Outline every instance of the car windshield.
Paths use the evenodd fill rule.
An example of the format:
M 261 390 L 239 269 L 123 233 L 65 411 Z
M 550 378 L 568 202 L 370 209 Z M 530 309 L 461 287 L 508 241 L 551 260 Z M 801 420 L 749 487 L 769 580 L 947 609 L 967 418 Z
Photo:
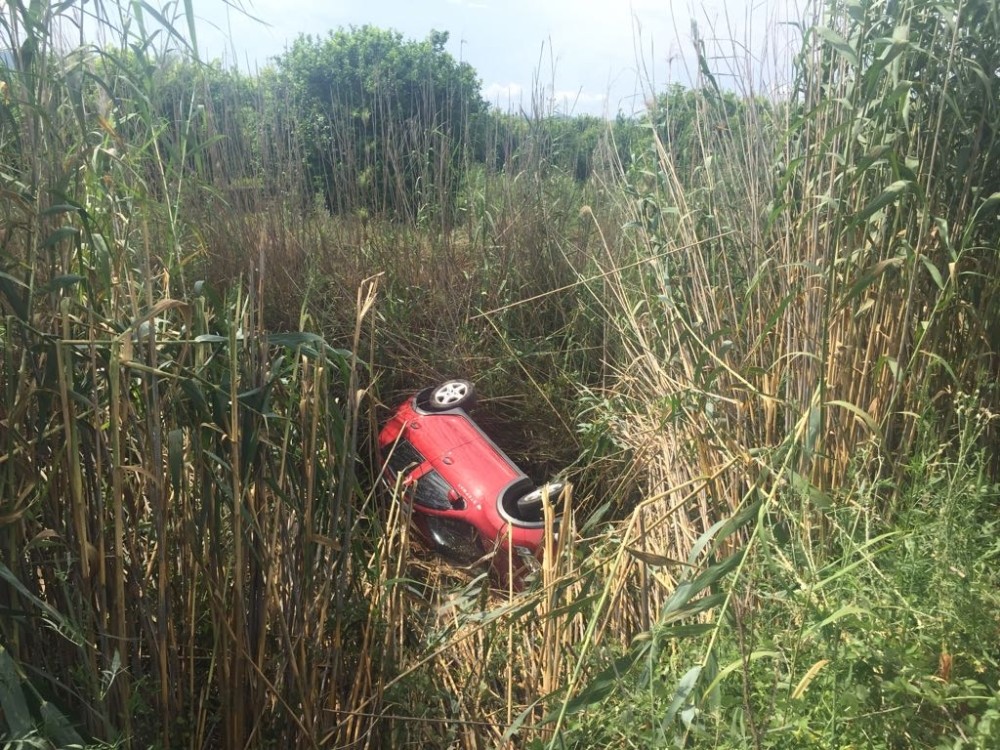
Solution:
M 400 438 L 392 448 L 386 462 L 391 471 L 395 474 L 414 468 L 424 462 L 424 458 L 408 440 Z
M 433 469 L 423 474 L 416 480 L 412 498 L 417 504 L 430 508 L 440 510 L 450 510 L 452 506 L 449 499 L 450 485 Z
M 483 551 L 479 543 L 477 532 L 471 525 L 456 519 L 434 516 L 427 518 L 427 527 L 431 537 L 440 552 L 460 564 L 470 564 L 482 557 Z

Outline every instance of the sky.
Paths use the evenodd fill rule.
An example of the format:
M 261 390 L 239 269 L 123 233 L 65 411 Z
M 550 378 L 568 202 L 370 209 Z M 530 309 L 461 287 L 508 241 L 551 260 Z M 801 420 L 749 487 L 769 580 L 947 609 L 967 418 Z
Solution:
M 698 72 L 690 25 L 693 19 L 698 25 L 721 86 L 752 81 L 757 93 L 771 93 L 787 80 L 790 27 L 781 22 L 799 17 L 794 0 L 705 0 L 696 5 L 666 0 L 244 0 L 245 15 L 221 0 L 194 0 L 200 55 L 254 72 L 303 32 L 321 36 L 340 27 L 369 24 L 399 31 L 407 38 L 424 40 L 432 29 L 450 32 L 447 50 L 456 58 L 470 63 L 480 75 L 485 99 L 501 109 L 530 112 L 533 100 L 542 102 L 546 113 L 611 115 L 641 111 L 653 88 L 660 90 L 670 82 L 689 84 Z

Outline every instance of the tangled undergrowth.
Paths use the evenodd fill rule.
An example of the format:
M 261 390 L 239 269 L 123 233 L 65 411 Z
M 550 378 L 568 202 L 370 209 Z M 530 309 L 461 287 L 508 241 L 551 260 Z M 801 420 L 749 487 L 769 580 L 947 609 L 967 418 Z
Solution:
M 754 89 L 743 54 L 694 39 L 702 70 L 697 87 L 664 91 L 641 120 L 607 127 L 582 162 L 559 151 L 574 129 L 542 112 L 522 126 L 502 118 L 453 165 L 391 163 L 441 183 L 405 197 L 411 214 L 341 213 L 297 173 L 307 156 L 286 117 L 296 102 L 266 76 L 255 82 L 154 52 L 145 25 L 107 29 L 118 42 L 67 50 L 58 41 L 77 4 L 10 4 L 0 26 L 14 63 L 0 68 L 0 359 L 0 736 L 9 747 L 786 747 L 983 748 L 1000 746 L 997 413 L 998 108 L 1000 20 L 989 1 L 888 4 L 872 0 L 820 7 L 807 23 L 787 96 Z M 535 585 L 526 592 L 496 591 L 481 568 L 454 569 L 413 546 L 401 507 L 378 489 L 371 437 L 403 392 L 460 374 L 478 381 L 484 428 L 539 481 L 559 471 L 575 485 Z M 319 131 L 343 140 L 356 131 L 331 119 Z M 401 125 L 382 135 L 398 145 L 415 136 Z M 383 161 L 342 173 L 363 181 Z

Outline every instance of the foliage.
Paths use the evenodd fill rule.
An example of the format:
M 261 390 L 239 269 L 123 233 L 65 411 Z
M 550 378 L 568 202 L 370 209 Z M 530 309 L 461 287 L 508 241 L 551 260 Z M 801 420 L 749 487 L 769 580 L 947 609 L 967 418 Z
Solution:
M 483 138 L 484 150 L 476 156 L 493 169 L 516 173 L 529 169 L 553 170 L 572 177 L 576 181 L 582 183 L 588 180 L 594 172 L 602 153 L 601 147 L 609 134 L 609 125 L 600 118 L 592 116 L 530 116 L 494 112 L 485 120 L 490 132 Z M 621 129 L 627 121 L 623 119 L 616 124 Z
M 569 745 L 601 744 L 847 747 L 988 746 L 996 742 L 997 654 L 981 638 L 995 640 L 996 583 L 992 525 L 983 523 L 998 500 L 988 467 L 995 467 L 995 362 L 994 299 L 980 287 L 997 276 L 992 106 L 955 106 L 995 89 L 998 74 L 970 19 L 994 17 L 977 5 L 852 3 L 835 7 L 805 38 L 796 98 L 778 106 L 745 96 L 719 129 L 720 92 L 708 73 L 705 88 L 668 95 L 666 129 L 656 131 L 656 151 L 627 174 L 635 236 L 646 265 L 620 264 L 614 279 L 615 327 L 631 364 L 590 418 L 610 429 L 613 447 L 639 464 L 644 495 L 661 499 L 646 521 L 660 526 L 641 549 L 664 560 L 680 560 L 717 517 L 755 491 L 766 497 L 766 521 L 758 530 L 740 578 L 731 583 L 729 622 L 715 623 L 706 637 L 691 632 L 662 664 L 663 682 L 632 681 L 581 717 Z M 661 611 L 675 581 L 658 581 L 643 594 Z M 971 146 L 991 155 L 970 178 L 964 156 Z M 969 413 L 980 415 L 978 427 L 968 430 Z M 728 676 L 715 685 L 704 673 Z
M 805 28 L 796 81 L 785 99 L 720 88 L 712 67 L 727 59 L 696 35 L 700 75 L 693 88 L 670 87 L 636 120 L 486 112 L 474 72 L 445 53 L 443 32 L 417 43 L 369 26 L 301 40 L 255 79 L 189 58 L 184 26 L 194 27 L 193 6 L 135 4 L 104 46 L 66 49 L 54 41 L 82 6 L 10 3 L 1 20 L 12 63 L 0 69 L 0 427 L 0 732 L 14 746 L 230 747 L 433 746 L 994 747 L 1000 725 L 996 521 L 997 341 L 997 38 L 991 3 L 851 0 Z M 403 507 L 380 489 L 369 439 L 393 402 L 419 384 L 455 374 L 471 376 L 487 396 L 476 419 L 539 481 L 560 470 L 577 488 L 547 520 L 550 546 L 531 590 L 496 592 L 479 568 L 453 569 L 411 545 Z
M 333 32 L 324 38 L 301 36 L 276 61 L 279 84 L 287 91 L 306 150 L 310 175 L 325 196 L 328 206 L 338 212 L 364 210 L 414 219 L 429 209 L 446 209 L 459 183 L 459 170 L 467 154 L 470 130 L 485 107 L 475 72 L 467 63 L 458 63 L 444 49 L 449 34 L 433 31 L 423 42 L 405 41 L 400 33 L 366 26 Z
M 196 102 L 183 102 L 177 127 L 158 107 L 159 81 L 143 44 L 123 35 L 120 48 L 56 51 L 54 29 L 77 9 L 66 5 L 34 18 L 42 4 L 15 5 L 2 31 L 28 50 L 5 79 L 8 101 L 16 104 L 4 153 L 0 349 L 0 546 L 3 738 L 13 746 L 62 747 L 92 738 L 132 746 L 246 746 L 248 739 L 364 732 L 356 720 L 325 711 L 315 700 L 315 685 L 363 675 L 375 661 L 361 660 L 376 599 L 363 596 L 370 567 L 353 564 L 357 514 L 365 505 L 356 480 L 359 367 L 354 355 L 331 347 L 313 331 L 273 334 L 262 327 L 260 286 L 239 284 L 222 296 L 185 276 L 193 262 L 184 221 L 185 180 L 200 169 Z M 350 663 L 315 657 L 333 644 L 351 654 Z M 377 664 L 389 664 L 391 652 L 380 648 Z
M 724 150 L 726 142 L 741 142 L 746 135 L 745 129 L 749 124 L 748 115 L 752 110 L 755 115 L 765 111 L 768 103 L 744 98 L 732 91 L 720 91 L 708 85 L 696 90 L 673 84 L 656 98 L 647 115 L 660 143 L 670 153 L 678 174 L 693 189 L 697 183 L 692 179 L 710 167 L 711 155 Z M 709 164 L 705 163 L 698 157 L 708 157 Z

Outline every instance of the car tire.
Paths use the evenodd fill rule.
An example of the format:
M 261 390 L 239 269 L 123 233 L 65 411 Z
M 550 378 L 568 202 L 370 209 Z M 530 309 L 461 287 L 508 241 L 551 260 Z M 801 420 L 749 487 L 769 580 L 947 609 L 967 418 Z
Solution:
M 472 383 L 466 380 L 457 379 L 446 381 L 432 390 L 428 399 L 428 409 L 432 411 L 445 411 L 457 408 L 469 409 L 476 403 L 476 396 L 475 389 Z
M 516 501 L 517 514 L 520 519 L 528 521 L 534 521 L 543 519 L 543 492 L 547 486 L 549 502 L 554 504 L 558 501 L 561 494 L 566 485 L 562 482 L 556 481 L 548 484 L 544 487 L 537 488 L 525 494 Z

